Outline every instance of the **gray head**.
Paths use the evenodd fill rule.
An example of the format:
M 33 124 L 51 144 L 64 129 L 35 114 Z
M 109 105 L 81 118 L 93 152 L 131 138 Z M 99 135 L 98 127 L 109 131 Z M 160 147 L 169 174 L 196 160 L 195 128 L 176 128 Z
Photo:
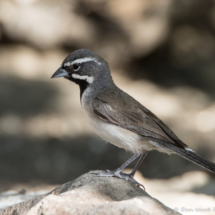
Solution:
M 53 74 L 51 78 L 56 78 L 63 77 L 69 80 L 74 82 L 80 86 L 81 94 L 83 93 L 83 92 L 88 86 L 93 84 L 94 86 L 99 88 L 100 87 L 108 85 L 113 83 L 110 73 L 109 67 L 107 62 L 105 60 L 95 53 L 88 49 L 81 49 L 73 52 L 67 56 L 58 70 Z

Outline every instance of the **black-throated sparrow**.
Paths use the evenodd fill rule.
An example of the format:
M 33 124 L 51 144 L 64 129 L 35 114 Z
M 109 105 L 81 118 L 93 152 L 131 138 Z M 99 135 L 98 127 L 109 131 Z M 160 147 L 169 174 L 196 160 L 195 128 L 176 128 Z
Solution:
M 81 103 L 84 114 L 91 128 L 103 139 L 119 147 L 130 151 L 135 154 L 120 167 L 114 171 L 109 171 L 104 172 L 96 171 L 91 172 L 100 176 L 105 176 L 109 177 L 114 176 L 133 182 L 137 185 L 142 186 L 133 177 L 136 171 L 146 156 L 148 151 L 152 150 L 156 150 L 170 154 L 175 153 L 215 173 L 215 164 L 202 158 L 192 150 L 175 135 L 173 131 L 166 125 L 155 115 L 133 98 L 117 87 L 114 83 L 111 76 L 108 64 L 106 61 L 92 51 L 85 49 L 75 51 L 68 56 L 67 56 L 58 70 L 53 74 L 52 78 L 64 77 L 69 80 L 74 82 L 79 85 L 80 89 Z M 131 173 L 127 175 L 121 171 L 139 156 L 139 159 Z

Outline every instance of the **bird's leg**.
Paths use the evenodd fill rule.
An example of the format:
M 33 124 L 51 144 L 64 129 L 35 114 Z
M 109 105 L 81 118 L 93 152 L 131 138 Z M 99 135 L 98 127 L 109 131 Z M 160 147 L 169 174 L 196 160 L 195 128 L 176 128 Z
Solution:
M 139 167 L 146 156 L 147 155 L 147 151 L 140 155 L 139 153 L 135 154 L 128 160 L 122 165 L 117 169 L 114 171 L 106 170 L 108 171 L 91 171 L 90 173 L 92 174 L 96 174 L 97 176 L 104 177 L 117 177 L 126 180 L 126 181 L 130 181 L 134 183 L 138 186 L 142 186 L 144 189 L 144 186 L 136 181 L 133 177 L 135 173 Z M 133 161 L 139 156 L 140 156 L 140 157 L 133 170 L 130 174 L 123 173 L 122 170 L 125 168 Z
M 113 176 L 121 178 L 121 174 L 120 176 L 121 171 L 125 168 L 133 161 L 138 157 L 141 155 L 138 153 L 136 154 L 135 154 L 129 159 L 118 168 L 116 170 L 110 171 L 112 170 L 100 171 L 90 171 L 91 174 L 96 174 L 97 176 L 106 177 L 113 177 Z
M 124 177 L 121 177 L 127 181 L 130 181 L 134 183 L 138 186 L 143 187 L 145 191 L 145 187 L 141 184 L 139 183 L 133 178 L 136 172 L 147 155 L 149 153 L 146 151 L 144 151 L 143 155 L 142 153 L 139 159 L 131 173 L 127 174 L 122 172 L 119 174 Z
M 134 176 L 136 172 L 139 168 L 141 164 L 147 155 L 148 153 L 148 151 L 144 151 L 143 155 L 142 153 L 141 155 L 133 170 L 129 175 Z
M 129 159 L 118 168 L 114 171 L 116 172 L 120 172 L 124 169 L 132 162 L 138 157 L 142 154 L 136 153 L 138 154 L 135 154 Z

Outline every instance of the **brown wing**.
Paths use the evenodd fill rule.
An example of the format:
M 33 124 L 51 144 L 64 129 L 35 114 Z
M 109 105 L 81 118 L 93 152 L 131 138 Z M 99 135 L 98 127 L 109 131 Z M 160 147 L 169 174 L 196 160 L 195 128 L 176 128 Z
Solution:
M 136 113 L 130 110 L 127 102 L 125 102 L 123 107 L 117 105 L 113 105 L 113 103 L 104 101 L 102 98 L 96 98 L 94 101 L 94 114 L 101 118 L 101 119 L 119 126 L 139 134 L 140 135 L 157 139 L 160 139 L 176 145 L 181 148 L 185 148 L 186 146 L 174 133 L 174 132 L 169 129 L 160 119 L 147 109 L 143 106 L 138 103 L 133 98 L 126 94 L 127 98 L 132 99 L 135 107 Z
M 183 148 L 186 148 L 187 146 L 186 144 L 182 142 L 170 128 L 161 120 L 154 114 L 149 110 L 143 106 L 143 111 L 158 124 L 164 131 L 164 132 L 168 134 L 171 139 L 172 139 L 177 143 Z

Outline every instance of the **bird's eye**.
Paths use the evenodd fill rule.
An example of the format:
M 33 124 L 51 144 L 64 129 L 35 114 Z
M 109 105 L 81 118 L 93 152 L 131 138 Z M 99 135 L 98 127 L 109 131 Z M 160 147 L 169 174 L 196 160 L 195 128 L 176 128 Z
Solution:
M 80 69 L 80 64 L 76 63 L 74 64 L 73 65 L 73 70 L 76 71 Z

